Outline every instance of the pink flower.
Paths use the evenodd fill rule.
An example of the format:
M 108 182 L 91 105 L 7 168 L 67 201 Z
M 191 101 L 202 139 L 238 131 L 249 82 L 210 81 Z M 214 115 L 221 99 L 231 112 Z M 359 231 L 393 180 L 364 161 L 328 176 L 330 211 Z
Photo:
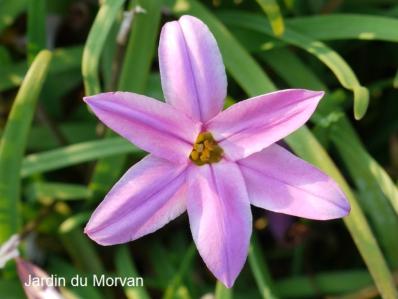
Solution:
M 252 228 L 251 204 L 271 211 L 320 220 L 339 218 L 348 214 L 350 207 L 343 193 L 334 181 L 316 168 L 293 155 L 275 143 L 303 125 L 313 113 L 323 93 L 299 89 L 284 90 L 258 96 L 238 103 L 221 112 L 227 92 L 227 83 L 224 65 L 215 39 L 205 24 L 192 16 L 183 16 L 177 21 L 166 23 L 162 30 L 159 47 L 159 59 L 165 103 L 137 94 L 125 92 L 105 93 L 84 98 L 86 102 L 101 121 L 116 132 L 150 154 L 131 168 L 116 184 L 93 214 L 85 230 L 89 237 L 103 245 L 119 244 L 134 240 L 155 231 L 187 210 L 192 234 L 200 255 L 212 273 L 228 287 L 232 286 L 246 260 Z
M 17 270 L 18 274 L 26 295 L 28 299 L 62 299 L 64 298 L 55 287 L 56 283 L 56 279 L 54 280 L 53 276 L 50 277 L 45 271 L 33 264 L 22 259 L 18 257 L 14 260 L 16 260 Z

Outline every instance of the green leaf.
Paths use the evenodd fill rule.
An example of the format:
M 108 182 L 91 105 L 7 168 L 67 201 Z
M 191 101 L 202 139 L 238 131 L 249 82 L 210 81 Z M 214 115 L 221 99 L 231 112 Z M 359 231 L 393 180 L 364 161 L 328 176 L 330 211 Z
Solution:
M 274 290 L 274 284 L 272 280 L 271 276 L 268 270 L 268 267 L 262 255 L 260 246 L 259 246 L 255 232 L 252 235 L 248 258 L 250 266 L 254 276 L 260 293 L 263 299 L 274 299 L 278 298 Z
M 385 250 L 390 262 L 394 268 L 398 266 L 398 240 L 397 236 L 398 226 L 398 188 L 385 171 L 367 152 L 364 148 L 354 130 L 350 126 L 348 119 L 342 117 L 337 121 L 332 124 L 330 130 L 331 137 L 338 150 L 360 193 L 359 195 L 362 199 L 361 204 L 369 215 L 374 225 L 376 231 Z
M 284 298 L 311 298 L 318 297 L 322 295 L 341 294 L 354 291 L 369 285 L 373 280 L 367 271 L 359 270 L 350 270 L 348 271 L 318 273 L 307 277 L 301 276 L 288 278 L 277 281 L 275 285 L 278 295 Z
M 220 281 L 217 281 L 215 291 L 215 299 L 232 299 L 233 297 L 233 293 L 232 288 L 229 289 L 224 286 Z
M 313 163 L 325 171 L 335 179 L 346 192 L 350 200 L 352 207 L 350 216 L 344 219 L 345 223 L 351 234 L 381 293 L 384 298 L 396 298 L 396 293 L 391 274 L 388 268 L 378 245 L 360 208 L 357 203 L 356 199 L 338 170 L 326 152 L 307 128 L 304 127 L 295 133 L 289 136 L 288 140 L 297 154 L 308 161 Z M 256 63 L 252 59 L 248 53 L 238 58 L 239 64 L 239 68 L 229 67 L 236 65 L 236 61 L 230 61 L 232 55 L 224 55 L 223 57 L 227 68 L 231 74 L 241 86 L 251 96 L 261 93 L 264 85 L 273 87 L 268 78 L 263 74 L 259 77 L 254 78 L 250 76 L 250 65 L 255 64 L 261 73 L 263 73 Z M 179 14 L 188 13 L 198 17 L 205 21 L 213 33 L 219 32 L 216 38 L 221 46 L 224 42 L 224 34 L 226 40 L 231 41 L 230 34 L 226 28 L 221 32 L 216 30 L 222 26 L 218 20 L 203 6 L 196 1 L 192 0 L 178 0 L 173 8 L 175 12 Z M 228 46 L 231 51 L 237 47 L 241 48 L 244 53 L 245 51 L 233 38 L 233 43 Z M 242 14 L 238 14 L 237 17 L 241 18 Z M 250 18 L 246 21 L 250 22 Z
M 91 212 L 83 212 L 79 213 L 76 213 L 65 220 L 63 221 L 59 227 L 59 233 L 64 234 L 81 227 L 82 226 L 86 224 L 89 219 L 91 215 Z
M 187 273 L 197 253 L 195 245 L 192 243 L 189 247 L 186 252 L 182 258 L 180 266 L 178 270 L 175 275 L 171 278 L 169 283 L 166 289 L 164 294 L 163 299 L 173 299 L 179 290 L 180 287 L 182 286 L 183 280 Z
M 279 38 L 282 40 L 298 47 L 317 57 L 321 61 L 331 70 L 342 85 L 344 87 L 350 90 L 354 93 L 354 115 L 356 119 L 361 119 L 366 112 L 369 102 L 369 95 L 368 91 L 365 87 L 361 86 L 355 74 L 343 58 L 336 52 L 323 43 L 295 31 L 287 25 L 284 35 Z M 220 14 L 221 19 L 228 24 L 254 30 L 260 32 L 270 35 L 273 33 L 270 28 L 264 25 L 264 19 L 261 17 L 250 13 L 234 12 L 229 12 Z
M 36 105 L 43 83 L 46 78 L 48 68 L 52 54 L 48 51 L 41 51 L 30 68 L 18 93 L 14 102 L 1 140 L 0 149 L 0 245 L 18 230 L 20 220 L 18 208 L 20 195 L 20 174 L 22 161 L 27 141 L 29 130 L 34 114 Z
M 172 261 L 170 257 L 173 252 L 173 250 L 166 249 L 163 243 L 157 242 L 157 240 L 153 240 L 149 246 L 148 257 L 151 262 L 151 266 L 153 269 L 154 274 L 151 279 L 155 280 L 157 285 L 159 285 L 159 288 L 164 288 L 164 289 L 168 286 L 170 279 L 174 274 L 176 272 L 176 268 Z
M 366 15 L 352 14 L 332 14 L 330 15 L 326 15 L 294 18 L 286 20 L 287 27 L 294 29 L 294 30 L 318 40 L 356 39 L 367 40 L 380 40 L 394 42 L 398 42 L 398 32 L 394 29 L 398 27 L 398 20 L 393 18 Z
M 129 277 L 140 278 L 139 274 L 129 253 L 127 246 L 123 245 L 118 247 L 115 256 L 115 261 L 116 269 L 118 276 L 123 277 Z M 140 286 L 124 286 L 124 293 L 128 299 L 149 299 L 150 297 L 145 288 Z
M 121 23 L 124 20 L 120 17 L 115 19 L 115 21 L 112 25 L 105 42 L 103 48 L 101 55 L 100 62 L 101 63 L 100 67 L 101 77 L 103 80 L 103 91 L 112 91 L 115 86 L 115 82 L 120 71 L 119 69 L 123 51 L 120 45 L 116 42 L 118 33 Z
M 27 45 L 28 55 L 28 64 L 31 63 L 38 52 L 46 48 L 46 26 L 45 22 L 46 18 L 46 0 L 29 0 L 28 3 L 28 20 L 27 33 L 28 41 Z
M 105 272 L 101 260 L 97 254 L 95 248 L 94 243 L 84 235 L 82 230 L 80 227 L 73 230 L 63 231 L 59 236 L 61 239 L 63 245 L 73 261 L 76 266 L 87 273 L 94 274 L 104 274 Z
M 279 36 L 283 35 L 284 31 L 284 22 L 280 9 L 278 2 L 275 0 L 256 0 L 266 14 L 270 23 L 273 32 L 275 36 Z
M 78 164 L 85 162 L 90 161 L 109 156 L 127 153 L 132 153 L 141 154 L 142 152 L 135 147 L 129 142 L 124 139 L 117 137 L 109 138 L 102 140 L 90 141 L 72 145 L 57 149 L 35 154 L 28 155 L 23 161 L 21 173 L 22 178 L 37 173 L 45 172 Z
M 66 200 L 71 200 L 86 199 L 91 196 L 91 192 L 86 186 L 73 184 L 46 182 L 36 182 L 31 184 L 25 189 L 25 193 L 27 197 L 31 200 L 45 200 L 49 199 Z
M 397 71 L 393 81 L 393 86 L 394 88 L 398 89 L 398 71 Z
M 100 289 L 95 287 L 90 283 L 88 283 L 87 286 L 78 286 L 74 287 L 69 284 L 66 288 L 61 288 L 61 293 L 65 298 L 70 299 L 86 299 L 88 298 L 93 299 L 97 299 L 110 298 L 102 295 L 104 292 Z M 50 256 L 49 261 L 49 267 L 48 272 L 58 275 L 60 277 L 65 277 L 66 281 L 71 281 L 71 279 L 77 275 L 81 277 L 88 277 L 90 282 L 91 276 L 87 276 L 87 273 L 83 272 L 67 262 L 56 257 Z
M 291 54 L 289 50 L 285 47 L 279 47 L 281 48 L 261 52 L 256 54 L 269 65 L 273 68 L 273 70 L 287 82 L 290 86 L 303 87 L 310 88 L 316 90 L 325 90 L 326 88 L 325 84 L 312 72 L 307 70 L 309 69 L 301 66 L 302 65 L 296 56 Z M 312 85 L 308 86 L 310 81 Z
M 82 67 L 82 72 L 86 95 L 91 95 L 99 93 L 101 90 L 98 71 L 100 58 L 104 46 L 106 41 L 106 38 L 125 0 L 106 0 L 101 6 L 92 26 L 83 50 Z
M 25 294 L 23 290 L 21 281 L 16 279 L 15 280 L 3 279 L 4 280 L 0 280 L 0 293 L 2 294 L 2 298 L 9 299 L 18 299 L 25 298 Z
M 161 11 L 163 4 L 163 0 L 147 0 L 140 5 L 147 12 L 143 13 L 135 13 L 131 26 L 131 30 L 128 41 L 128 44 L 118 84 L 118 90 L 137 92 L 140 93 L 145 91 L 150 72 L 151 67 L 157 46 L 157 39 L 159 31 L 159 27 L 161 16 Z
M 62 123 L 58 125 L 59 129 L 68 141 L 72 143 L 77 143 L 91 140 L 95 140 L 97 137 L 95 133 L 96 123 L 86 122 L 71 121 L 71 122 Z M 48 127 L 42 125 L 32 126 L 29 136 L 28 145 L 28 149 L 32 151 L 40 151 L 52 149 L 59 147 L 59 141 L 54 138 L 54 135 Z
M 0 63 L 3 67 L 11 64 L 12 61 L 10 53 L 8 49 L 4 46 L 0 45 Z
M 75 47 L 72 47 L 56 49 L 53 53 L 53 62 L 50 67 L 48 72 L 50 76 L 54 76 L 60 73 L 71 70 L 80 68 L 80 64 L 82 53 L 82 48 L 79 46 Z M 22 82 L 25 74 L 27 70 L 27 66 L 25 62 L 21 62 L 7 65 L 0 68 L 0 92 L 15 87 L 19 86 Z

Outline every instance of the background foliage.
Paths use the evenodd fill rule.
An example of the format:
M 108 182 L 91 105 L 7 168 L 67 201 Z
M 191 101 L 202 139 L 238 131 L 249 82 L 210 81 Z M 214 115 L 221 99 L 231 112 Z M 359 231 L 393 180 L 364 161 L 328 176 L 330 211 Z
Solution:
M 100 1 L 80 0 L 0 0 L 0 244 L 16 233 L 22 233 L 24 240 L 21 247 L 24 256 L 49 272 L 67 277 L 80 273 L 86 275 L 105 273 L 120 276 L 144 276 L 146 288 L 66 288 L 62 293 L 68 298 L 197 298 L 211 293 L 217 298 L 309 298 L 331 296 L 341 298 L 397 298 L 398 268 L 398 104 L 397 100 L 398 76 L 398 2 L 394 0 L 234 0 L 199 1 L 195 0 L 104 0 Z M 327 94 L 308 125 L 286 138 L 286 143 L 298 155 L 322 169 L 337 180 L 349 198 L 352 208 L 350 216 L 341 221 L 320 222 L 289 218 L 278 219 L 289 227 L 279 235 L 271 228 L 281 228 L 274 216 L 253 208 L 255 231 L 247 263 L 233 289 L 228 290 L 214 280 L 199 257 L 192 243 L 186 216 L 181 217 L 155 234 L 123 246 L 99 247 L 85 236 L 82 230 L 92 211 L 121 174 L 146 154 L 97 123 L 81 100 L 83 96 L 110 90 L 134 91 L 162 99 L 156 53 L 160 27 L 165 22 L 184 14 L 198 16 L 208 25 L 219 43 L 229 77 L 229 103 L 272 90 L 292 87 L 325 90 Z M 1 273 L 0 298 L 25 298 L 11 262 Z M 123 11 L 133 11 L 133 19 L 126 34 L 119 34 L 124 17 Z M 137 12 L 137 4 L 146 10 L 145 14 Z

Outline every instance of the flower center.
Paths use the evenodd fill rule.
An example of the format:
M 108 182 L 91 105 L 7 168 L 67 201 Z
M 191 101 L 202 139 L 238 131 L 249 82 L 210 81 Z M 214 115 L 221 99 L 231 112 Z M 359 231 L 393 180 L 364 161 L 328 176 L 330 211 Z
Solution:
M 196 165 L 201 166 L 201 165 L 215 163 L 220 161 L 223 155 L 223 150 L 217 143 L 214 139 L 210 132 L 203 132 L 198 135 L 196 140 L 191 153 L 190 158 Z

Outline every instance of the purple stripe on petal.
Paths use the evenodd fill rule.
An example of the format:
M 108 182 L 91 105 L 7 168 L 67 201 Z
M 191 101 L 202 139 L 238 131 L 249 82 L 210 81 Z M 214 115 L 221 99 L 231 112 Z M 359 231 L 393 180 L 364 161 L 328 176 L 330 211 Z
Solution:
M 201 125 L 171 106 L 156 100 L 137 94 L 126 92 L 111 92 L 88 97 L 84 99 L 98 118 L 113 130 L 139 147 L 159 157 L 178 163 L 185 163 L 187 160 L 192 149 L 192 145 L 200 131 Z
M 183 213 L 186 209 L 186 165 L 182 165 L 178 166 L 165 160 L 149 155 L 129 169 L 123 177 L 118 181 L 99 206 L 94 212 L 85 229 L 85 231 L 91 239 L 102 245 L 110 245 L 123 243 L 131 241 L 153 232 L 160 228 Z
M 197 18 L 189 16 L 182 16 L 178 21 L 170 22 L 165 24 L 161 33 L 159 45 L 159 61 L 162 85 L 164 94 L 167 102 L 186 113 L 195 119 L 204 122 L 213 117 L 221 111 L 226 96 L 227 84 L 225 70 L 221 55 L 214 37 L 205 24 Z
M 231 162 L 221 162 L 215 164 L 199 166 L 191 166 L 188 171 L 188 198 L 187 209 L 193 238 L 200 254 L 207 266 L 218 279 L 224 283 L 227 287 L 231 287 L 241 270 L 247 257 L 252 227 L 252 217 L 247 192 L 243 178 L 238 166 Z
M 266 94 L 237 103 L 221 113 L 211 120 L 206 125 L 206 130 L 212 133 L 215 138 L 223 149 L 227 158 L 235 161 L 246 157 L 254 153 L 259 151 L 285 137 L 303 125 L 311 116 L 324 93 L 300 89 L 289 89 Z
M 336 183 L 328 176 L 313 166 L 295 156 L 285 149 L 278 145 L 274 144 L 260 152 L 239 161 L 239 165 L 245 180 L 251 203 L 256 206 L 267 210 L 311 219 L 324 220 L 339 218 L 346 216 L 350 210 L 350 206 L 344 194 Z

